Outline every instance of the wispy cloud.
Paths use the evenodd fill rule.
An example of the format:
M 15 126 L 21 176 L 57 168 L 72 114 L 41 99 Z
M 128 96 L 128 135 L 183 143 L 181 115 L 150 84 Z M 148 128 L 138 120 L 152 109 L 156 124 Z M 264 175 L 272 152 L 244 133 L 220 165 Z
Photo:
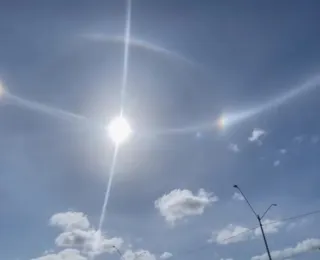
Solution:
M 276 160 L 273 162 L 273 166 L 276 167 L 280 165 L 280 160 Z
M 199 189 L 198 194 L 194 194 L 189 190 L 185 190 L 176 189 L 167 194 L 165 194 L 161 197 L 155 201 L 155 208 L 159 210 L 160 214 L 165 218 L 165 220 L 171 224 L 175 224 L 175 222 L 189 216 L 202 215 L 206 207 L 210 206 L 214 202 L 218 201 L 218 197 L 213 195 L 212 193 L 207 192 L 203 189 Z
M 241 193 L 235 192 L 232 197 L 233 200 L 244 201 L 244 197 L 240 194 Z
M 293 138 L 294 142 L 301 144 L 299 143 L 302 143 L 304 141 L 305 137 L 304 135 L 300 135 L 295 137 L 294 136 L 294 140 Z
M 252 134 L 251 132 L 251 136 L 247 139 L 251 142 L 255 142 L 259 144 L 262 144 L 262 140 L 261 142 L 262 137 L 266 135 L 266 131 L 262 129 L 258 128 L 254 128 Z
M 215 242 L 222 245 L 228 245 L 226 244 L 236 243 L 248 240 L 255 239 L 261 236 L 261 229 L 257 228 L 253 230 L 249 229 L 249 228 L 238 225 L 229 224 L 229 225 L 217 232 L 212 232 L 212 236 L 209 240 L 209 242 Z M 261 222 L 264 226 L 264 230 L 266 234 L 273 234 L 279 232 L 280 228 L 284 225 L 283 223 L 278 221 L 267 219 Z
M 280 149 L 279 152 L 284 155 L 285 154 L 287 154 L 287 150 L 285 149 Z
M 172 257 L 174 255 L 172 253 L 168 252 L 164 252 L 160 257 L 160 259 L 168 259 Z
M 210 238 L 209 242 L 215 242 L 219 244 L 224 245 L 232 243 L 237 243 L 243 241 L 249 240 L 252 235 L 249 229 L 245 227 L 231 224 L 228 225 L 228 226 L 221 230 L 217 232 L 213 232 L 212 235 L 211 240 Z
M 237 144 L 231 143 L 230 145 L 229 143 L 228 149 L 233 152 L 237 153 L 241 151 L 240 150 Z
M 272 250 L 271 255 L 274 260 L 281 259 L 287 259 L 305 253 L 317 250 L 319 250 L 320 246 L 320 239 L 307 239 L 303 241 L 298 243 L 295 247 L 292 247 L 286 248 L 282 250 L 273 251 Z M 252 257 L 251 260 L 267 260 L 269 259 L 267 254 L 263 254 L 261 255 Z

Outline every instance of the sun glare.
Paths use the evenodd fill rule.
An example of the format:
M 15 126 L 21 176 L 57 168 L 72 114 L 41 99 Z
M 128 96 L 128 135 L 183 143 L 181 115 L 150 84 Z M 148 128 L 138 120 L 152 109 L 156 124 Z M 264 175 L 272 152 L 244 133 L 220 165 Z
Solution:
M 111 120 L 107 127 L 108 134 L 111 140 L 117 145 L 119 145 L 125 142 L 130 136 L 132 132 L 132 130 L 129 123 L 128 122 L 124 117 L 120 116 L 117 117 Z

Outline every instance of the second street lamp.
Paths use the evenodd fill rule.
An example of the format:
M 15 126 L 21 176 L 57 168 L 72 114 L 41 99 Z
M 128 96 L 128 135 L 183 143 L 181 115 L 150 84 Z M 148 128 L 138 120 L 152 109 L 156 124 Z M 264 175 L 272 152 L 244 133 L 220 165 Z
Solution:
M 268 254 L 269 260 L 272 260 L 271 254 L 269 248 L 266 237 L 264 231 L 263 226 L 261 221 L 266 214 L 270 209 L 271 207 L 276 206 L 278 205 L 276 204 L 271 204 L 267 209 L 262 215 L 260 218 L 260 215 L 255 212 L 257 211 L 255 211 L 247 198 L 239 187 L 238 185 L 234 185 L 233 187 L 237 189 L 241 194 L 246 202 L 257 219 L 258 220 L 261 231 L 263 238 L 267 253 Z

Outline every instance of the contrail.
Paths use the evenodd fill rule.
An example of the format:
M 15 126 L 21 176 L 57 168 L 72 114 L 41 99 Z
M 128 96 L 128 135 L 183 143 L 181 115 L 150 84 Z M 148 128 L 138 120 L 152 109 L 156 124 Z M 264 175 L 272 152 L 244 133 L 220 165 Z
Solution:
M 199 67 L 203 69 L 203 65 L 197 63 L 174 51 L 169 50 L 161 46 L 151 43 L 147 41 L 135 38 L 130 38 L 130 45 L 136 47 L 142 48 L 146 50 L 161 54 L 166 56 L 180 61 L 194 67 Z M 96 41 L 111 42 L 117 43 L 121 43 L 124 41 L 123 37 L 119 36 L 114 36 L 106 35 L 98 33 L 92 33 L 90 34 L 83 34 L 82 36 L 88 39 L 90 39 Z
M 131 0 L 127 0 L 127 5 L 126 22 L 125 27 L 124 46 L 124 51 L 123 70 L 122 80 L 121 93 L 121 116 L 124 108 L 125 96 L 125 92 L 127 87 L 128 73 L 129 51 L 130 40 L 131 24 Z
M 35 111 L 49 115 L 54 116 L 54 117 L 66 120 L 78 120 L 78 121 L 88 119 L 84 116 L 80 115 L 66 111 L 43 104 L 33 101 L 31 101 L 10 93 L 6 90 L 2 95 L 6 102 L 6 103 L 15 105 Z
M 101 231 L 105 217 L 107 205 L 109 199 L 112 183 L 115 171 L 116 164 L 117 158 L 118 153 L 119 149 L 118 145 L 116 145 L 114 150 L 113 157 L 111 162 L 109 180 L 108 178 L 107 188 L 105 194 L 104 200 L 101 213 L 100 219 L 99 221 L 98 232 L 102 232 Z
M 129 50 L 130 40 L 131 17 L 131 0 L 127 0 L 126 25 L 125 23 L 124 47 L 123 73 L 122 77 L 121 94 L 121 100 L 120 115 L 123 115 L 125 96 L 125 92 L 127 87 L 128 73 Z M 105 217 L 108 202 L 112 185 L 113 178 L 115 173 L 115 169 L 116 165 L 119 146 L 116 143 L 115 147 L 111 164 L 110 171 L 110 175 L 108 181 L 101 213 L 100 218 L 98 231 L 102 232 L 101 231 Z

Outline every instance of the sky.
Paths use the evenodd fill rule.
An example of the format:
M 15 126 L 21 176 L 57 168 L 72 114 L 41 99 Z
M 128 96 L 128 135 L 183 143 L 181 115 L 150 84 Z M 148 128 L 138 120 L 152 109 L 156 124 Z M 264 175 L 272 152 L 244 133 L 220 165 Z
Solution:
M 270 204 L 277 203 L 262 220 L 273 259 L 315 260 L 319 258 L 320 238 L 317 226 L 320 220 L 319 174 L 320 130 L 319 114 L 320 24 L 319 1 L 252 1 L 132 0 L 127 86 L 121 97 L 124 51 L 124 32 L 127 6 L 125 0 L 16 1 L 2 1 L 0 11 L 0 79 L 6 91 L 0 99 L 0 258 L 12 260 L 25 259 L 54 260 L 119 259 L 119 251 L 124 260 L 193 259 L 234 260 L 268 260 L 257 220 L 239 192 L 232 187 L 239 184 L 258 214 L 263 214 Z M 111 191 L 102 228 L 99 231 L 99 221 L 115 147 L 104 128 L 121 109 L 121 98 L 123 111 L 133 130 L 132 138 L 119 148 Z

